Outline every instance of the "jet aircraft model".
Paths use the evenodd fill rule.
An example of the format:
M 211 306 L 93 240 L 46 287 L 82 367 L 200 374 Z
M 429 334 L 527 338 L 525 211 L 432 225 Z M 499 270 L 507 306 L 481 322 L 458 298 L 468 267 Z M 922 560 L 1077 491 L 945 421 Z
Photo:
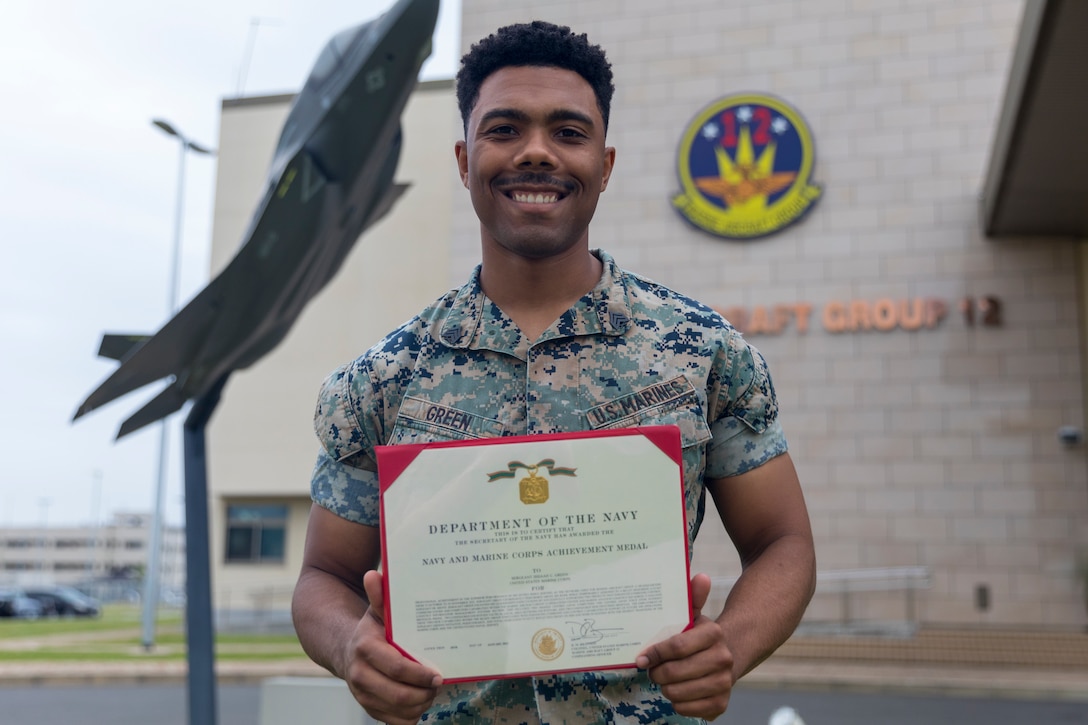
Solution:
M 153 336 L 104 334 L 98 354 L 120 361 L 120 366 L 78 407 L 76 419 L 117 398 L 160 379 L 174 377 L 167 388 L 121 424 L 118 439 L 168 415 L 219 386 L 233 370 L 247 368 L 275 347 L 286 335 L 306 304 L 331 280 L 363 231 L 387 214 L 407 186 L 393 182 L 401 145 L 400 117 L 416 82 L 420 66 L 430 53 L 439 0 L 401 0 L 379 18 L 336 34 L 323 49 L 286 119 L 270 166 L 266 190 L 246 231 L 240 249 L 224 270 Z

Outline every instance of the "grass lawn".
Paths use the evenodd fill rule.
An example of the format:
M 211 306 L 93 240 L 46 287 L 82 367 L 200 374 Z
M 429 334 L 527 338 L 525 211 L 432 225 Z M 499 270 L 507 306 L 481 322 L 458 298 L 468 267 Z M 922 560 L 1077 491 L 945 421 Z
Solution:
M 0 644 L 15 638 L 38 638 L 47 636 L 109 631 L 134 627 L 139 628 L 141 623 L 141 609 L 134 605 L 106 605 L 101 616 L 96 618 L 56 617 L 49 617 L 31 620 L 0 618 Z M 183 616 L 181 610 L 163 610 L 158 613 L 157 621 L 160 626 L 172 626 L 181 627 Z
M 140 661 L 183 660 L 186 654 L 183 617 L 179 610 L 161 610 L 157 619 L 155 646 L 146 652 L 141 643 L 141 612 L 138 606 L 126 605 L 107 605 L 99 618 L 44 618 L 35 621 L 0 619 L 0 662 L 62 661 Z M 229 633 L 216 636 L 216 659 L 221 660 L 271 660 L 301 658 L 305 656 L 294 635 Z

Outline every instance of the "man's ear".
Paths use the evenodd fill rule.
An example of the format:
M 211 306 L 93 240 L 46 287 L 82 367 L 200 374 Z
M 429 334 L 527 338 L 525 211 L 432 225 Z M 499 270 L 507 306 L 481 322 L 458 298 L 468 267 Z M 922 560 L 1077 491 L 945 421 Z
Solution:
M 601 187 L 602 192 L 606 190 L 614 165 L 616 153 L 615 147 L 606 147 L 604 155 L 603 173 Z
M 460 140 L 455 143 L 455 155 L 460 176 L 463 185 L 468 189 L 468 158 L 467 145 L 466 141 Z

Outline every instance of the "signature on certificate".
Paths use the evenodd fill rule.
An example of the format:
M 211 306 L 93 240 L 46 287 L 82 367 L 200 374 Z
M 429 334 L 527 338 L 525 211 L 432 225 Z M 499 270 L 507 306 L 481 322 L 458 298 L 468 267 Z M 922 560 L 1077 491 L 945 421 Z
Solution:
M 582 642 L 592 644 L 600 641 L 606 637 L 615 635 L 624 631 L 621 627 L 608 628 L 598 628 L 594 619 L 587 618 L 579 622 L 573 621 L 566 622 L 571 628 L 571 642 Z

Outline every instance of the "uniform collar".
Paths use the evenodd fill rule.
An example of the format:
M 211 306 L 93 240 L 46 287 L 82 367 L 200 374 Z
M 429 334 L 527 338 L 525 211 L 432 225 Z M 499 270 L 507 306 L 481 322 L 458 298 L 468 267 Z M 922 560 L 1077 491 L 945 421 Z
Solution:
M 520 334 L 513 322 L 484 294 L 480 285 L 480 266 L 477 266 L 468 282 L 457 292 L 440 327 L 439 340 L 449 347 L 459 349 L 485 348 L 513 352 L 523 345 Z M 602 263 L 602 275 L 597 285 L 566 312 L 546 331 L 538 342 L 580 335 L 601 334 L 614 337 L 624 334 L 631 324 L 630 306 L 623 272 L 608 253 L 602 250 L 592 250 Z

